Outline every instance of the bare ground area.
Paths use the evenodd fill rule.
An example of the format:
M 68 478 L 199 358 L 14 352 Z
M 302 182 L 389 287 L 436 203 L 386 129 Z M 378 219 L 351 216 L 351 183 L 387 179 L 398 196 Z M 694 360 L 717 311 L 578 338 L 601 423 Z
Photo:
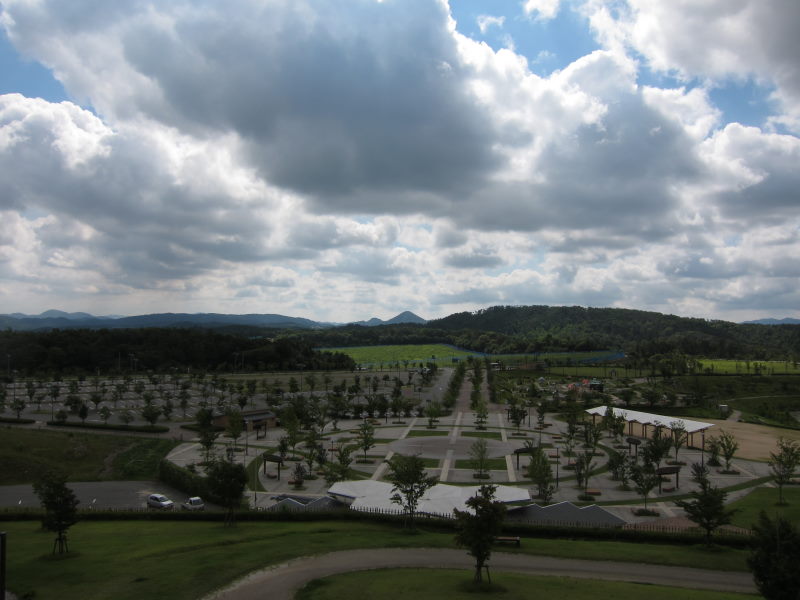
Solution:
M 754 460 L 768 460 L 771 451 L 775 451 L 778 438 L 782 437 L 800 442 L 800 430 L 785 429 L 726 420 L 703 419 L 704 422 L 712 423 L 716 425 L 713 429 L 709 430 L 706 435 L 718 435 L 721 430 L 726 431 L 735 436 L 739 444 L 739 448 L 735 456 L 739 458 Z

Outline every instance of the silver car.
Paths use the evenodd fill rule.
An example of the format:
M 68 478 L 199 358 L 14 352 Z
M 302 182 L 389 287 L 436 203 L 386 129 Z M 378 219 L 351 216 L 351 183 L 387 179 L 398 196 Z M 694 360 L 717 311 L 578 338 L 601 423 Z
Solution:
M 162 494 L 150 494 L 147 499 L 147 506 L 150 508 L 162 509 L 167 510 L 173 508 L 174 504 L 171 500 Z
M 191 497 L 181 504 L 181 508 L 185 510 L 196 511 L 200 511 L 204 510 L 205 506 L 204 501 L 199 497 Z

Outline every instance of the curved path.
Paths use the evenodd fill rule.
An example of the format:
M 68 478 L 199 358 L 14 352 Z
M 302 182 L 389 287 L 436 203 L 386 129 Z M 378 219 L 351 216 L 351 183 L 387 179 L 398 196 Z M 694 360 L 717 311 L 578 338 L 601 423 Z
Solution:
M 226 588 L 207 596 L 205 600 L 291 600 L 298 589 L 312 580 L 344 572 L 383 568 L 455 568 L 470 571 L 475 567 L 472 558 L 463 550 L 437 549 L 368 549 L 336 552 L 317 556 L 299 558 L 249 575 Z M 519 554 L 494 553 L 490 562 L 492 571 L 503 571 L 534 575 L 562 576 L 632 582 L 742 593 L 757 593 L 750 573 L 717 571 L 691 568 L 605 561 L 567 559 Z

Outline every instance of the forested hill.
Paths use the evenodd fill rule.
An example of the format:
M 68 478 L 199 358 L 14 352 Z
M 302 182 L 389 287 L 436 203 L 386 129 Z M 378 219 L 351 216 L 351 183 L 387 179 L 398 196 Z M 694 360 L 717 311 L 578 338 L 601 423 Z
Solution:
M 497 306 L 470 313 L 457 313 L 441 319 L 429 321 L 427 327 L 447 331 L 496 332 L 527 343 L 537 349 L 560 347 L 577 350 L 619 348 L 647 355 L 677 351 L 687 354 L 711 356 L 747 356 L 765 358 L 783 358 L 800 355 L 800 326 L 792 325 L 763 326 L 681 317 L 631 309 L 535 306 Z

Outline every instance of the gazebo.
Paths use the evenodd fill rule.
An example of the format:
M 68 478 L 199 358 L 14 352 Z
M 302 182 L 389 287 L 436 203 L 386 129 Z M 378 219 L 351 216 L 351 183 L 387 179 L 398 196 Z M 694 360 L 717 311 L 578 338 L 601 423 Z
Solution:
M 641 437 L 648 437 L 648 427 L 672 429 L 672 423 L 680 423 L 689 437 L 689 445 L 694 446 L 693 434 L 698 433 L 702 435 L 701 449 L 705 449 L 705 431 L 715 424 L 686 419 L 679 417 L 673 417 L 619 408 L 611 407 L 612 414 L 616 417 L 623 417 L 628 424 L 628 435 L 634 436 L 634 423 L 641 426 Z M 607 413 L 609 406 L 599 406 L 585 411 L 592 416 L 592 421 L 595 422 L 598 416 L 602 419 Z

